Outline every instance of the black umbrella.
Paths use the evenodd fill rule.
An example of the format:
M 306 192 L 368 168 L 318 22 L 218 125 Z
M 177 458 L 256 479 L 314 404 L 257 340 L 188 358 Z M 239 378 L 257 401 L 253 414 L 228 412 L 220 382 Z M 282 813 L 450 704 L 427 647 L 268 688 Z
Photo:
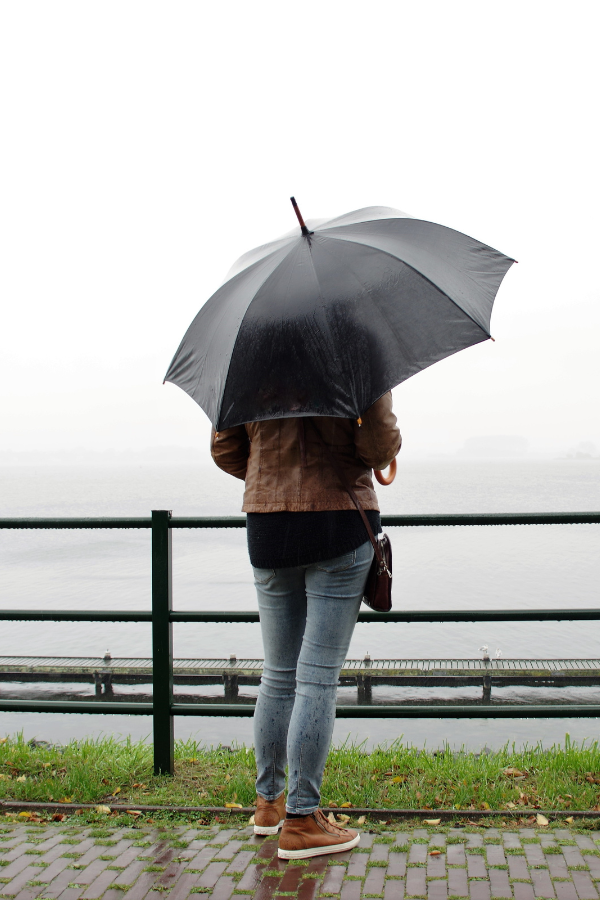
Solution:
M 383 207 L 368 207 L 337 218 L 304 223 L 293 198 L 301 229 L 241 256 L 223 284 L 204 304 L 188 329 L 170 365 L 165 380 L 180 386 L 202 407 L 217 430 L 250 421 L 293 416 L 329 416 L 357 418 L 385 392 L 430 365 L 462 349 L 488 339 L 492 306 L 501 281 L 514 260 L 460 232 Z

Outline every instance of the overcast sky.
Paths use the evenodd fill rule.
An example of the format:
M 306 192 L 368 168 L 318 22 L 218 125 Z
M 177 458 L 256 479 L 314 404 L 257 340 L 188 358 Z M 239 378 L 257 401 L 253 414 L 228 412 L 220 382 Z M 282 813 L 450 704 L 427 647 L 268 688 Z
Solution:
M 2 310 L 0 377 L 0 450 L 114 449 L 197 445 L 207 457 L 208 420 L 187 394 L 161 380 L 186 328 L 240 254 L 295 227 L 289 196 L 294 193 L 306 217 L 330 216 L 368 205 L 388 205 L 466 232 L 517 259 L 497 295 L 489 341 L 436 364 L 393 392 L 407 451 L 453 451 L 472 435 L 523 435 L 534 449 L 565 449 L 587 439 L 600 444 L 598 408 L 600 317 L 598 273 L 598 31 L 600 8 L 596 2 L 447 2 L 323 0 L 319 3 L 245 2 L 4 0 L 0 7 L 0 291 Z

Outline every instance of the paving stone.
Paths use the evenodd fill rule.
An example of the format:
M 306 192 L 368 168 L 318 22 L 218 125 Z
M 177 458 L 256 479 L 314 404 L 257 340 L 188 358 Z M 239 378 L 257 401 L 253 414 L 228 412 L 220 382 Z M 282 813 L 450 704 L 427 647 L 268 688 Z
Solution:
M 158 877 L 158 873 L 142 873 L 132 887 L 127 892 L 127 900 L 141 900 L 148 894 Z
M 386 880 L 384 887 L 384 900 L 403 900 L 405 889 L 405 882 L 401 879 L 396 880 Z
M 477 847 L 483 847 L 483 834 L 473 833 L 467 835 L 468 840 L 467 841 L 466 848 Z
M 548 867 L 549 873 L 552 878 L 565 878 L 569 877 L 569 871 L 565 860 L 562 854 L 547 854 L 545 857 Z
M 590 876 L 589 873 L 580 871 L 571 871 L 571 877 L 580 900 L 597 900 L 598 894 Z
M 466 858 L 464 846 L 461 844 L 448 844 L 446 850 L 446 857 L 447 865 L 466 865 Z
M 73 873 L 70 881 L 90 885 L 106 869 L 109 864 L 107 861 L 96 859 L 88 866 L 82 870 L 69 870 Z M 110 880 L 115 880 L 119 873 L 112 870 L 112 875 Z M 50 873 L 52 866 L 46 871 Z
M 406 872 L 407 853 L 401 853 L 391 852 L 388 860 L 387 875 L 390 876 L 404 876 Z
M 523 846 L 521 843 L 521 839 L 516 831 L 505 831 L 502 836 L 502 842 L 505 847 L 509 847 L 513 850 L 519 849 Z
M 217 863 L 210 863 L 198 879 L 197 884 L 199 886 L 212 888 L 216 883 L 219 878 L 223 875 L 227 866 L 227 862 L 219 862 Z
M 297 900 L 314 900 L 320 883 L 315 879 L 306 879 L 301 884 L 297 896 Z
M 370 859 L 372 861 L 387 861 L 389 854 L 389 845 L 385 844 L 375 844 L 371 850 Z
M 360 900 L 362 884 L 361 882 L 350 881 L 352 882 L 345 882 L 342 888 L 340 896 L 340 900 Z
M 533 886 L 529 884 L 520 883 L 516 883 L 513 885 L 514 895 L 514 900 L 535 900 L 535 896 Z
M 254 891 L 261 880 L 264 870 L 267 867 L 263 865 L 252 864 L 248 866 L 238 884 L 238 890 L 245 890 Z
M 471 900 L 490 900 L 490 884 L 486 881 L 471 881 L 469 884 L 469 891 Z
M 427 864 L 427 877 L 442 878 L 446 876 L 446 864 L 445 855 L 441 854 L 440 856 L 429 856 Z
M 450 869 L 448 872 L 448 893 L 451 895 L 464 897 L 468 896 L 468 881 L 466 869 Z
M 555 893 L 551 879 L 548 871 L 543 869 L 530 869 L 530 876 L 533 883 L 536 898 L 555 898 Z
M 284 873 L 277 891 L 286 892 L 296 891 L 307 868 L 303 866 L 288 866 Z M 345 867 L 340 867 L 343 876 L 345 873 Z
M 428 854 L 428 849 L 427 845 L 419 844 L 413 844 L 410 848 L 408 859 L 408 863 L 423 863 L 427 862 Z
M 426 894 L 426 870 L 423 868 L 409 867 L 406 874 L 405 891 L 407 896 L 422 895 Z
M 506 859 L 503 846 L 501 845 L 488 845 L 486 848 L 486 854 L 487 864 L 492 866 L 495 865 L 506 865 Z
M 585 862 L 589 868 L 592 879 L 600 879 L 600 859 L 599 857 L 583 854 Z
M 280 882 L 280 878 L 272 876 L 265 876 L 261 881 L 254 895 L 254 900 L 271 900 L 274 892 L 277 888 Z
M 509 870 L 509 878 L 529 879 L 530 877 L 527 861 L 525 857 L 509 855 L 507 859 Z
M 448 893 L 447 886 L 447 882 L 444 880 L 432 880 L 427 883 L 427 894 L 428 900 L 447 900 Z
M 216 883 L 211 896 L 211 900 L 229 900 L 236 888 L 236 881 L 230 876 L 223 875 Z M 169 900 L 173 897 L 175 890 L 169 896 Z
M 363 896 L 373 895 L 373 894 L 377 895 L 383 892 L 385 869 L 378 867 L 374 867 L 369 869 L 367 876 L 364 883 L 363 892 Z
M 487 876 L 487 870 L 485 865 L 484 856 L 467 853 L 468 876 L 471 878 L 479 878 Z
M 573 866 L 586 865 L 586 861 L 582 855 L 578 847 L 570 846 L 563 846 L 562 851 L 568 866 Z
M 255 856 L 254 851 L 240 851 L 235 856 L 226 870 L 227 873 L 233 873 L 244 872 L 247 867 Z
M 8 895 L 15 894 L 23 889 L 27 881 L 36 879 L 39 870 L 30 866 L 25 866 L 20 872 L 16 873 L 10 882 L 1 885 L 1 892 Z M 31 858 L 27 857 L 28 862 Z M 7 877 L 3 875 L 2 877 Z
M 507 870 L 489 869 L 488 873 L 489 877 L 492 897 L 505 898 L 512 898 L 512 892 L 509 881 Z
M 437 848 L 445 847 L 447 842 L 446 835 L 444 834 L 434 834 L 431 838 L 429 844 L 430 849 Z
M 352 876 L 363 877 L 366 875 L 366 865 L 369 859 L 368 855 L 364 853 L 354 853 L 351 859 L 348 867 L 347 874 Z
M 94 881 L 92 881 L 87 890 L 80 895 L 86 900 L 90 900 L 101 897 L 110 883 L 114 880 L 115 872 L 108 870 L 103 870 Z M 85 883 L 83 882 L 79 882 L 77 877 L 75 877 L 70 880 L 77 883 Z
M 575 886 L 572 882 L 554 882 L 554 887 L 558 900 L 578 900 L 578 896 L 576 891 Z
M 215 858 L 220 859 L 227 859 L 231 860 L 239 850 L 243 843 L 243 841 L 236 840 L 232 840 L 223 846 L 221 850 L 215 854 Z
M 587 849 L 593 850 L 597 848 L 592 838 L 585 835 L 574 835 L 573 838 L 580 850 Z
M 321 893 L 339 893 L 346 873 L 346 867 L 337 865 L 330 867 L 323 881 L 321 888 Z M 288 888 L 284 888 L 285 876 L 282 882 L 281 890 L 288 890 Z M 299 867 L 289 867 L 288 873 L 294 869 Z
M 375 835 L 363 832 L 360 832 L 360 841 L 359 846 L 361 851 L 366 849 L 370 849 L 374 843 Z
M 546 864 L 546 859 L 540 846 L 536 844 L 524 844 L 525 857 L 529 866 L 544 865 Z

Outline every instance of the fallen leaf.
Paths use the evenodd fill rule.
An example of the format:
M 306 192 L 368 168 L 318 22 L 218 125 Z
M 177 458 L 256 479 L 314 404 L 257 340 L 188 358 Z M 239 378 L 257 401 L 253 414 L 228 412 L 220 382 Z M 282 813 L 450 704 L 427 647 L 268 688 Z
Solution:
M 509 802 L 506 804 L 506 808 L 509 809 L 514 809 L 516 808 L 516 804 L 513 803 L 513 802 Z
M 490 809 L 490 805 L 487 801 L 483 801 L 480 805 L 481 809 L 488 810 Z
M 110 814 L 111 811 L 109 806 L 103 805 L 97 805 L 95 808 L 95 812 L 99 814 Z
M 73 796 L 69 797 L 65 796 L 59 801 L 62 803 L 71 803 L 73 800 Z
M 502 770 L 504 774 L 511 777 L 515 777 L 519 778 L 526 777 L 527 773 L 513 767 L 507 767 Z
M 435 826 L 439 825 L 442 819 L 438 818 L 436 819 L 426 819 L 424 820 L 424 824 Z
M 228 782 L 231 780 L 231 777 L 229 773 L 228 772 L 225 776 L 225 781 Z
M 378 820 L 378 823 L 382 825 L 383 825 L 387 824 L 387 820 Z
M 127 808 L 126 813 L 135 817 L 141 816 L 142 812 L 139 810 L 128 809 Z
M 118 795 L 121 791 L 121 789 L 120 787 L 116 787 L 112 794 L 114 796 Z
M 60 822 L 63 821 L 67 818 L 66 814 L 62 813 L 54 813 L 52 817 L 52 821 Z
M 0 780 L 11 780 L 11 776 L 3 773 L 0 773 Z
M 27 776 L 23 775 L 22 775 L 14 779 L 18 782 L 24 782 L 27 780 Z
M 543 815 L 539 813 L 536 816 L 536 821 L 539 826 L 548 826 L 549 822 L 547 818 Z
M 329 805 L 330 808 L 337 808 L 338 806 L 337 802 L 330 800 L 328 805 Z
M 570 816 L 565 819 L 565 821 L 566 823 L 571 824 L 574 822 L 574 817 L 572 816 Z
M 327 818 L 329 822 L 333 825 L 337 824 L 336 823 L 335 817 L 333 813 L 330 812 Z
M 402 783 L 406 780 L 406 776 L 402 775 L 396 775 L 398 776 L 394 776 L 391 780 L 392 783 Z
M 255 820 L 255 816 L 253 814 L 249 819 L 248 824 L 250 825 L 254 825 Z
M 441 855 L 441 851 L 439 850 L 433 850 L 429 852 L 430 857 L 431 856 L 437 856 Z
M 357 819 L 357 824 L 360 825 L 364 825 L 366 821 L 366 817 L 364 814 Z
M 32 818 L 33 816 L 32 812 L 26 811 L 22 811 L 18 813 L 19 816 L 25 818 Z
M 342 808 L 350 808 L 352 807 L 352 803 L 348 801 L 344 802 L 339 806 Z
M 241 809 L 243 808 L 242 804 L 234 802 L 226 802 L 225 805 L 226 808 L 237 808 Z
M 134 783 L 133 786 L 133 788 L 137 788 L 142 789 L 142 790 L 147 789 L 147 785 L 143 783 Z
M 350 820 L 350 816 L 345 814 L 338 814 L 337 817 L 337 822 L 343 825 L 349 822 Z
M 48 768 L 52 765 L 50 764 L 52 763 L 46 762 L 42 764 L 43 769 L 44 768 Z
M 7 737 L 2 737 L 4 738 L 0 738 L 0 744 L 2 744 L 7 743 L 8 739 Z

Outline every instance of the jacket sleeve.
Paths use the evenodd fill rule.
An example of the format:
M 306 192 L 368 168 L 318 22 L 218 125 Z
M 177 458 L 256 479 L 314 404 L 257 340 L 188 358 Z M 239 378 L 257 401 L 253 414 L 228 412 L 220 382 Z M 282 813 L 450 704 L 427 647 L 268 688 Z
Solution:
M 213 428 L 211 432 L 211 454 L 214 461 L 219 468 L 239 479 L 245 480 L 249 454 L 250 442 L 244 425 L 239 425 L 222 431 L 217 434 Z
M 362 426 L 354 421 L 354 435 L 356 448 L 358 455 L 367 466 L 374 469 L 385 469 L 396 456 L 400 449 L 402 441 L 396 418 L 392 410 L 392 397 L 391 392 L 387 392 L 368 409 L 362 416 Z

